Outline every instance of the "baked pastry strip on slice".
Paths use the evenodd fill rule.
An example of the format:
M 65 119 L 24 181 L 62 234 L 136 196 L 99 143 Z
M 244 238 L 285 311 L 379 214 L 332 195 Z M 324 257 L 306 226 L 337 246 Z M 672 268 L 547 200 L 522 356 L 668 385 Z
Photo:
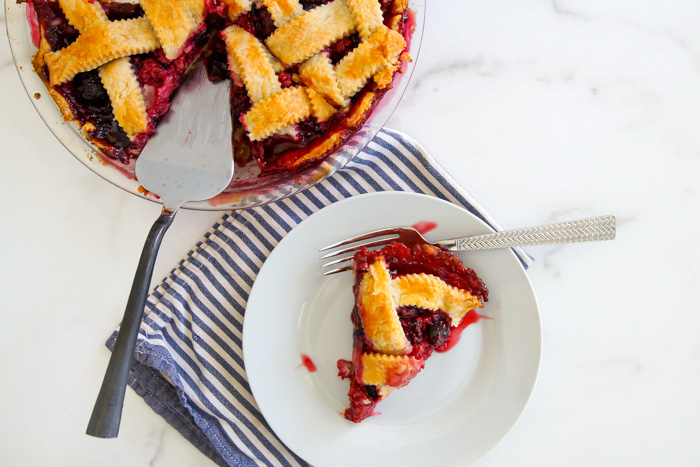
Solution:
M 408 384 L 411 379 L 413 379 L 424 366 L 425 362 L 423 360 L 408 356 L 404 356 L 388 355 L 376 353 L 364 353 L 361 357 L 361 361 L 357 369 L 357 377 L 365 384 L 380 386 L 389 386 L 393 388 L 399 388 Z
M 489 291 L 473 270 L 467 268 L 447 250 L 429 245 L 406 246 L 399 243 L 393 243 L 377 251 L 360 250 L 354 257 L 355 284 L 353 288 L 356 300 L 352 315 L 354 325 L 352 362 L 338 360 L 339 377 L 350 379 L 349 399 L 351 404 L 342 414 L 349 420 L 357 423 L 376 413 L 374 407 L 394 390 L 407 385 L 421 370 L 433 351 L 446 351 L 455 343 L 459 333 L 453 335 L 452 328 L 462 325 L 468 312 L 483 305 Z M 406 341 L 407 350 L 398 355 L 394 346 L 402 342 Z M 465 325 L 471 324 L 475 320 L 468 320 Z
M 472 309 L 484 306 L 483 302 L 465 290 L 450 286 L 441 279 L 433 275 L 421 273 L 398 276 L 391 283 L 392 304 L 396 307 L 405 306 L 414 306 L 432 311 L 442 310 L 450 317 L 452 326 L 457 326 L 467 312 Z
M 376 351 L 396 355 L 404 355 L 411 352 L 411 345 L 407 340 L 396 312 L 396 306 L 393 302 L 392 285 L 392 280 L 385 263 L 380 257 L 376 262 L 370 265 L 359 286 L 359 296 L 358 311 L 365 334 Z

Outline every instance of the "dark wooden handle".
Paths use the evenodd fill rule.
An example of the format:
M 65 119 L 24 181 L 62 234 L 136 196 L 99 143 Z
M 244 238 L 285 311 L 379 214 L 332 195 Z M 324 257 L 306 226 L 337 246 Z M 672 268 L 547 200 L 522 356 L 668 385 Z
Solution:
M 102 438 L 114 438 L 118 436 L 122 410 L 129 371 L 132 365 L 135 346 L 143 314 L 157 254 L 164 235 L 174 219 L 175 213 L 164 208 L 162 212 L 151 229 L 146 240 L 137 268 L 123 318 L 112 354 L 86 432 L 89 435 Z

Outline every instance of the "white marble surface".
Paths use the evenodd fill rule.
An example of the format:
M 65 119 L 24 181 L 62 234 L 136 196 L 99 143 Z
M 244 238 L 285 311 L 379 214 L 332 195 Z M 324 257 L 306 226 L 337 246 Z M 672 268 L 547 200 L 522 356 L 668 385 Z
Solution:
M 642 1 L 568 0 L 482 1 L 430 1 L 423 47 L 411 87 L 388 126 L 405 131 L 423 143 L 438 161 L 478 199 L 505 228 L 607 213 L 618 215 L 618 237 L 614 242 L 528 249 L 537 261 L 529 272 L 541 306 L 544 346 L 540 377 L 529 407 L 507 438 L 479 464 L 483 466 L 636 465 L 700 465 L 700 252 L 700 189 L 700 3 L 692 0 Z M 97 440 L 83 435 L 109 354 L 102 344 L 121 316 L 138 255 L 159 208 L 112 187 L 83 167 L 56 141 L 35 112 L 18 79 L 5 39 L 0 40 L 0 117 L 2 224 L 0 358 L 3 383 L 0 387 L 0 465 L 209 465 L 208 461 L 129 390 L 119 439 Z M 220 215 L 216 213 L 182 212 L 164 242 L 154 277 L 163 278 Z

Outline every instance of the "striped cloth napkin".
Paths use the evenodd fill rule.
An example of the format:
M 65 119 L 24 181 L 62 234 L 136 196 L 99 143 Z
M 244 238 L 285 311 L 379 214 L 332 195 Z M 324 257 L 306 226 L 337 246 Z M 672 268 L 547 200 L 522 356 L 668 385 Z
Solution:
M 220 465 L 307 465 L 274 435 L 259 410 L 248 386 L 242 353 L 242 329 L 248 296 L 256 276 L 266 258 L 281 239 L 294 227 L 314 212 L 338 200 L 363 193 L 381 191 L 406 191 L 430 194 L 464 207 L 496 230 L 501 230 L 493 219 L 446 173 L 418 143 L 400 132 L 383 129 L 358 156 L 341 171 L 301 193 L 274 203 L 224 215 L 149 297 L 135 352 L 136 362 L 130 374 L 129 384 L 150 406 L 207 456 Z M 532 259 L 520 250 L 514 250 L 524 266 L 528 267 Z M 116 338 L 116 330 L 106 344 L 111 349 Z

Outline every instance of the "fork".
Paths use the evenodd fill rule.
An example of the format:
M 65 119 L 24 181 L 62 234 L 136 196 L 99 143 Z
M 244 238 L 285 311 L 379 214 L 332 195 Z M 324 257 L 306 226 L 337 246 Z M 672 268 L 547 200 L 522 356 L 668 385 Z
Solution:
M 320 252 L 346 247 L 321 256 L 322 260 L 357 251 L 362 248 L 370 248 L 382 246 L 396 241 L 411 246 L 418 244 L 430 244 L 443 247 L 449 250 L 457 251 L 519 247 L 524 246 L 558 244 L 593 241 L 611 240 L 615 238 L 616 230 L 616 220 L 614 215 L 603 216 L 503 231 L 480 235 L 468 236 L 433 242 L 429 242 L 413 227 L 398 227 L 381 229 L 346 239 L 321 248 Z M 346 264 L 352 260 L 353 255 L 326 262 L 322 267 L 336 266 L 336 268 L 324 271 L 325 276 L 351 270 L 353 266 Z

